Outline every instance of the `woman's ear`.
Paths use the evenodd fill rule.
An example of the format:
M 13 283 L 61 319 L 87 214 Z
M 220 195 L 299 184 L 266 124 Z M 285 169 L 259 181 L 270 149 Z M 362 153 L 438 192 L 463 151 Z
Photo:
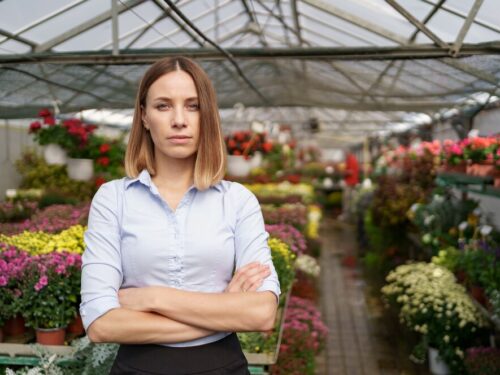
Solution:
M 144 106 L 141 105 L 141 117 L 143 125 L 146 129 L 147 130 L 149 131 L 149 128 L 147 124 L 147 117 L 146 112 Z

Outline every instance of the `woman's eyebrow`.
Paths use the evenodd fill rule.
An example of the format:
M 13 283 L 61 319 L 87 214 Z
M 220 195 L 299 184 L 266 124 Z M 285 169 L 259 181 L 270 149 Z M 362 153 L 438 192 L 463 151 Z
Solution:
M 157 97 L 152 100 L 162 100 L 171 101 L 172 99 L 168 97 L 162 96 L 158 97 Z M 196 97 L 190 97 L 185 99 L 185 101 L 191 101 L 198 100 L 198 99 L 197 95 Z

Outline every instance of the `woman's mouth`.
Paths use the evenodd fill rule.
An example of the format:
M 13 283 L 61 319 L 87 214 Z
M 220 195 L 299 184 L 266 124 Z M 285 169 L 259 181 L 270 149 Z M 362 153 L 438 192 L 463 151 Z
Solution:
M 184 144 L 189 142 L 191 138 L 192 137 L 180 135 L 178 135 L 174 136 L 168 137 L 168 139 L 171 143 L 178 144 Z

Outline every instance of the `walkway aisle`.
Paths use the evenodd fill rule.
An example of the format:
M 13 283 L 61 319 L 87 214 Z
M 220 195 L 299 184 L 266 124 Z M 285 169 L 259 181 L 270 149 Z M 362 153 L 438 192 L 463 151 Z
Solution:
M 321 236 L 323 243 L 320 261 L 321 267 L 321 306 L 323 317 L 330 331 L 324 356 L 319 362 L 318 374 L 333 375 L 409 375 L 424 373 L 415 370 L 416 365 L 408 367 L 407 354 L 401 352 L 401 346 L 397 341 L 397 332 L 388 330 L 382 321 L 383 311 L 379 302 L 366 304 L 367 297 L 366 286 L 356 261 L 357 246 L 354 227 L 340 223 L 327 217 L 322 221 Z M 410 368 L 411 370 L 402 370 L 402 368 Z
M 321 258 L 321 298 L 323 317 L 330 331 L 327 343 L 326 354 L 326 369 L 328 375 L 381 375 L 373 356 L 374 352 L 367 325 L 367 316 L 362 281 L 356 268 L 352 267 L 343 267 L 341 262 L 354 258 L 346 258 L 346 256 L 354 255 L 355 243 L 354 232 L 344 229 L 329 218 L 325 218 L 321 233 L 321 237 L 323 242 Z

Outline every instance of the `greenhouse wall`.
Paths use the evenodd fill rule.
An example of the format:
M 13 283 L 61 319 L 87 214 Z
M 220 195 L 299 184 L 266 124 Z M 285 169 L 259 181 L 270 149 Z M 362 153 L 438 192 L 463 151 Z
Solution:
M 23 150 L 28 147 L 32 147 L 37 148 L 36 144 L 32 141 L 32 137 L 28 133 L 24 122 L 20 121 L 5 121 L 0 123 L 0 201 L 5 200 L 5 189 L 18 188 L 21 178 L 15 167 L 15 161 L 20 158 Z

